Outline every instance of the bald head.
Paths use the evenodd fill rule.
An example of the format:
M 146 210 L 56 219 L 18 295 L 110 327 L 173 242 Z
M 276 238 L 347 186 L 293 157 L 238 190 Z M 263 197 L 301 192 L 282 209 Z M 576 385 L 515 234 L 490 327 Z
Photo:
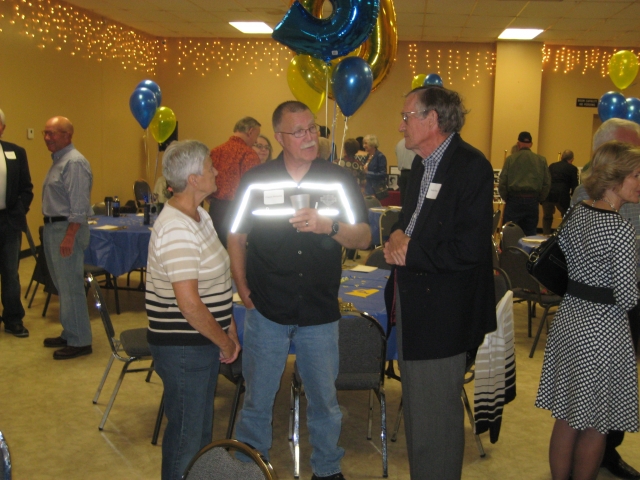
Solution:
M 45 125 L 44 135 L 45 143 L 50 152 L 54 153 L 62 149 L 71 144 L 72 138 L 74 131 L 73 126 L 67 117 L 57 116 L 49 119 Z
M 593 149 L 594 151 L 603 144 L 610 141 L 617 141 L 631 144 L 636 146 L 640 146 L 640 125 L 634 122 L 623 119 L 613 118 L 603 122 L 594 135 L 593 140 Z

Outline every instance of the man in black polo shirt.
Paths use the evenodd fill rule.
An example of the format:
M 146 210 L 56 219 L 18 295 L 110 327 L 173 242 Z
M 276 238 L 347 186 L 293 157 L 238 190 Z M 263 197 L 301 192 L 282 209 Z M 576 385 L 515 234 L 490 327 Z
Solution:
M 232 272 L 239 294 L 247 308 L 243 344 L 243 373 L 246 383 L 244 403 L 236 431 L 237 439 L 253 446 L 267 457 L 272 441 L 272 409 L 291 343 L 295 344 L 297 363 L 309 404 L 307 420 L 313 452 L 311 458 L 313 479 L 343 479 L 339 463 L 345 451 L 337 445 L 341 429 L 341 416 L 334 383 L 338 373 L 338 322 L 340 315 L 338 297 L 341 273 L 341 248 L 368 248 L 371 238 L 364 201 L 351 174 L 337 165 L 316 159 L 318 147 L 318 130 L 313 114 L 304 103 L 290 101 L 277 106 L 272 119 L 276 139 L 284 149 L 279 158 L 254 168 L 243 176 L 232 207 L 234 215 L 228 241 Z M 293 209 L 290 197 L 300 193 L 309 195 L 309 208 Z

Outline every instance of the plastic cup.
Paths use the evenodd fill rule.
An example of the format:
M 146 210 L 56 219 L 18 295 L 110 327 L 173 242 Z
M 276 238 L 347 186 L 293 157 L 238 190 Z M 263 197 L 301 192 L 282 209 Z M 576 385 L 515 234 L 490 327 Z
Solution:
M 310 194 L 299 194 L 297 195 L 292 195 L 290 198 L 293 208 L 297 211 L 303 208 L 310 208 Z

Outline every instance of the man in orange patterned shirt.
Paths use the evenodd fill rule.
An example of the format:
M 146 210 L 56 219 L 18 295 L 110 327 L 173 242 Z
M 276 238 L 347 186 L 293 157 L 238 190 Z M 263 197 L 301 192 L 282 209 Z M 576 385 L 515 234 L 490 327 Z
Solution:
M 227 246 L 227 236 L 230 226 L 226 216 L 237 189 L 241 178 L 248 170 L 261 163 L 259 157 L 252 147 L 260 134 L 261 123 L 251 117 L 244 117 L 235 124 L 233 134 L 228 141 L 212 149 L 210 154 L 214 167 L 218 172 L 216 179 L 217 191 L 209 197 L 209 212 L 218 236 L 225 247 Z

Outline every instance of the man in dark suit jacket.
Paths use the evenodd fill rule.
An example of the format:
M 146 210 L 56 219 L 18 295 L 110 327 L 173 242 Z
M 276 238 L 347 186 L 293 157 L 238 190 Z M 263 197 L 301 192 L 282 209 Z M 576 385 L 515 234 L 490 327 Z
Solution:
M 8 142 L 0 141 L 0 274 L 3 310 L 1 320 L 5 326 L 5 331 L 19 337 L 28 337 L 29 333 L 22 323 L 25 312 L 20 299 L 20 284 L 18 271 L 22 232 L 27 230 L 26 216 L 33 198 L 33 187 L 30 176 L 26 152 L 23 148 Z M 5 115 L 0 109 L 0 138 L 5 128 Z
M 550 165 L 549 170 L 551 177 L 551 185 L 549 193 L 546 199 L 542 202 L 543 212 L 543 234 L 550 235 L 555 208 L 557 208 L 563 218 L 570 205 L 573 192 L 578 185 L 578 169 L 573 165 L 574 155 L 571 150 L 565 150 L 561 155 L 561 160 Z
M 413 162 L 410 180 L 400 219 L 385 248 L 386 262 L 397 265 L 396 315 L 408 454 L 412 479 L 437 478 L 441 480 L 460 479 L 464 447 L 464 413 L 460 396 L 462 391 L 468 350 L 475 352 L 487 333 L 496 329 L 495 302 L 491 252 L 493 176 L 492 167 L 482 153 L 462 140 L 458 134 L 464 123 L 465 109 L 457 93 L 438 87 L 422 87 L 409 92 L 405 101 L 400 128 L 406 138 L 406 147 L 423 159 Z

